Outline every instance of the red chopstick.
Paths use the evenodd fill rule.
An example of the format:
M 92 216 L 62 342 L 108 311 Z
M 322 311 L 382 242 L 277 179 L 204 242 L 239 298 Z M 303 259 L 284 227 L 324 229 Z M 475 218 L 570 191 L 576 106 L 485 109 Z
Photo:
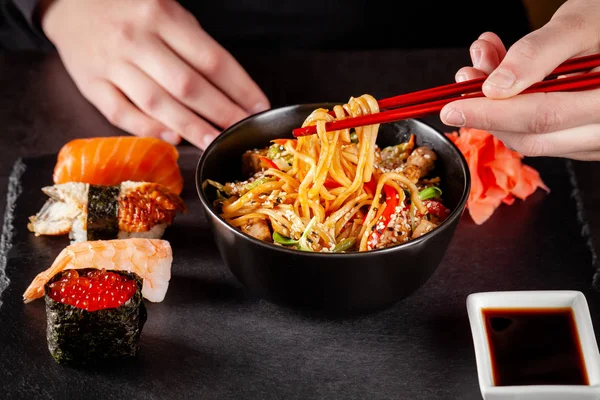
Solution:
M 479 91 L 486 78 L 482 77 L 471 80 L 428 89 L 420 91 L 383 99 L 378 102 L 380 110 L 409 105 L 453 95 Z M 600 54 L 592 54 L 594 55 L 585 56 L 578 58 L 574 58 L 567 61 L 550 73 L 547 78 L 554 78 L 559 75 L 571 73 L 587 71 L 600 65 Z
M 486 78 L 478 78 L 473 80 L 446 85 L 384 99 L 378 102 L 380 109 L 396 107 L 403 107 L 369 115 L 330 122 L 326 124 L 326 131 L 346 129 L 367 125 L 397 121 L 403 119 L 424 117 L 438 112 L 447 104 L 455 100 L 482 97 L 481 87 Z M 586 90 L 600 86 L 600 73 L 588 73 L 560 79 L 548 79 L 564 74 L 587 71 L 600 65 L 600 53 L 569 60 L 557 68 L 543 81 L 533 85 L 521 93 Z M 292 132 L 295 137 L 308 135 L 316 133 L 315 125 L 297 129 Z M 419 104 L 430 100 L 429 103 Z

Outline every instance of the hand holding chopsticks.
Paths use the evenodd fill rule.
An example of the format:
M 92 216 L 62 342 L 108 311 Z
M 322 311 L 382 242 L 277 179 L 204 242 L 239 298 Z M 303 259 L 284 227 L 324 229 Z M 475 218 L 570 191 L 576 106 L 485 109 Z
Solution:
M 483 97 L 482 86 L 486 78 L 480 78 L 410 93 L 380 100 L 379 104 L 380 110 L 386 110 L 379 113 L 329 122 L 325 126 L 327 131 L 347 129 L 368 125 L 392 122 L 410 118 L 419 118 L 440 112 L 445 105 L 453 101 L 474 98 Z M 520 93 L 559 92 L 587 90 L 600 87 L 600 72 L 585 73 L 557 79 L 558 75 L 571 74 L 586 71 L 600 66 L 600 53 L 588 56 L 571 59 L 554 70 L 544 81 L 535 84 Z M 316 133 L 315 125 L 302 128 L 298 128 L 293 131 L 295 137 L 308 135 Z

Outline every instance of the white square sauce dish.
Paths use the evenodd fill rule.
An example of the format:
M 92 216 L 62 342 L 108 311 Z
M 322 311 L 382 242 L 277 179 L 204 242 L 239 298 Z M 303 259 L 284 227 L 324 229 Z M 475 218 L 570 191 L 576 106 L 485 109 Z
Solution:
M 480 390 L 484 400 L 559 400 L 600 399 L 600 355 L 586 299 L 580 291 L 558 290 L 554 291 L 506 291 L 474 293 L 467 297 L 467 308 L 473 339 Z

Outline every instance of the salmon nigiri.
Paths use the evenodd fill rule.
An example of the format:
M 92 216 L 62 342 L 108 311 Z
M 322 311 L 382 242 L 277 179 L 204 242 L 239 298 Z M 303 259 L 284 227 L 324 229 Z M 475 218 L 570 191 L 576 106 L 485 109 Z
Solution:
M 80 182 L 98 185 L 117 185 L 124 181 L 150 182 L 159 183 L 177 195 L 181 193 L 183 186 L 183 181 L 177 161 L 179 154 L 175 146 L 158 139 L 148 137 L 120 136 L 80 139 L 75 139 L 65 144 L 60 151 L 54 171 L 53 178 L 55 184 L 70 182 Z

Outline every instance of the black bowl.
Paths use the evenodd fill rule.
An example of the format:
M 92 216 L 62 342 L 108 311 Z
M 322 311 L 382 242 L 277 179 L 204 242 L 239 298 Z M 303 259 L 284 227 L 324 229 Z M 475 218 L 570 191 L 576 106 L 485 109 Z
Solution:
M 381 125 L 377 143 L 382 147 L 406 141 L 411 133 L 415 133 L 417 145 L 427 145 L 434 149 L 438 156 L 435 173 L 441 177 L 444 202 L 452 211 L 449 217 L 437 228 L 419 238 L 394 247 L 366 252 L 341 254 L 323 253 L 312 253 L 288 249 L 258 240 L 229 225 L 212 207 L 212 200 L 202 188 L 202 182 L 207 179 L 225 182 L 242 179 L 241 168 L 241 154 L 249 149 L 266 147 L 271 139 L 291 136 L 292 129 L 300 126 L 311 111 L 318 107 L 331 108 L 333 104 L 307 104 L 274 109 L 249 117 L 226 130 L 205 150 L 198 163 L 196 174 L 197 191 L 222 258 L 238 280 L 254 294 L 278 304 L 312 311 L 347 315 L 377 311 L 396 303 L 421 287 L 430 277 L 443 259 L 465 207 L 470 187 L 470 180 L 467 163 L 457 147 L 440 132 L 418 120 L 411 120 Z

